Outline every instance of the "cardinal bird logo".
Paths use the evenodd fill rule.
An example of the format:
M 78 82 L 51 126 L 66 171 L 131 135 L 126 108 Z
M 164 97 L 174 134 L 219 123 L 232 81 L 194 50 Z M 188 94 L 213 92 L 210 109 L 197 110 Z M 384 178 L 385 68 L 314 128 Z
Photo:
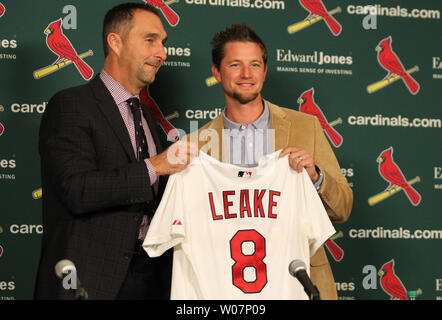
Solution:
M 52 52 L 58 56 L 52 65 L 53 66 L 63 66 L 69 61 L 73 62 L 80 73 L 85 80 L 89 80 L 93 75 L 93 71 L 88 64 L 84 62 L 80 56 L 76 52 L 70 41 L 68 39 L 62 32 L 62 21 L 63 20 L 59 19 L 55 21 L 50 23 L 44 32 L 47 36 L 46 41 L 48 47 Z
M 384 193 L 390 191 L 394 189 L 403 189 L 412 204 L 416 206 L 420 203 L 421 199 L 421 195 L 412 187 L 410 182 L 405 179 L 404 175 L 397 164 L 393 160 L 393 146 L 381 152 L 377 160 L 379 164 L 379 174 L 390 184 L 384 192 Z
M 3 124 L 1 122 L 0 124 L 0 137 L 4 132 L 5 128 Z
M 381 269 L 378 273 L 381 276 L 380 281 L 382 289 L 389 295 L 390 295 L 390 299 L 399 300 L 408 300 L 407 296 L 407 292 L 403 284 L 399 278 L 395 273 L 394 266 L 395 261 L 393 259 L 383 265 Z
M 1 2 L 0 5 L 0 16 L 1 18 L 4 14 L 6 10 L 3 4 Z
M 319 106 L 316 103 L 314 99 L 314 88 L 312 88 L 302 93 L 300 97 L 298 98 L 298 102 L 300 106 L 300 111 L 317 117 L 319 121 L 321 126 L 335 147 L 340 147 L 343 141 L 342 136 L 332 127 L 335 125 L 342 122 L 342 119 L 335 120 L 331 123 L 328 122 Z
M 329 28 L 333 35 L 337 36 L 342 32 L 342 27 L 336 19 L 330 14 L 334 12 L 328 12 L 325 6 L 321 0 L 299 0 L 300 4 L 308 11 L 311 13 L 305 18 L 305 21 L 316 22 L 316 18 L 320 17 L 326 24 L 328 28 Z M 340 12 L 340 8 L 336 11 L 336 12 Z
M 402 63 L 397 54 L 393 51 L 391 43 L 392 43 L 392 37 L 390 36 L 380 41 L 376 49 L 378 53 L 377 58 L 379 63 L 388 73 L 383 80 L 375 84 L 371 85 L 367 87 L 368 92 L 371 93 L 382 88 L 399 79 L 402 79 L 405 85 L 411 94 L 415 95 L 419 92 L 420 86 L 416 81 L 410 74 L 411 73 L 420 70 L 417 66 L 408 70 L 405 69 Z
M 180 138 L 178 130 L 167 120 L 174 117 L 178 114 L 176 113 L 168 117 L 164 117 L 159 107 L 155 101 L 151 97 L 146 86 L 140 91 L 140 101 L 151 110 L 154 115 L 157 122 L 161 127 L 164 132 L 167 136 L 169 141 L 175 142 Z
M 0 258 L 3 254 L 3 250 L 4 251 L 2 246 L 0 244 Z
M 343 249 L 337 244 L 336 245 L 335 240 L 341 237 L 343 237 L 343 233 L 341 230 L 340 232 L 334 235 L 325 241 L 325 246 L 328 250 L 334 259 L 335 261 L 339 262 L 343 259 L 344 253 Z
M 169 4 L 179 1 L 177 0 L 171 0 L 167 1 L 159 0 L 144 0 L 147 4 L 152 5 L 160 9 L 163 15 L 171 26 L 175 26 L 177 25 L 179 21 L 179 17 L 176 12 L 169 7 Z

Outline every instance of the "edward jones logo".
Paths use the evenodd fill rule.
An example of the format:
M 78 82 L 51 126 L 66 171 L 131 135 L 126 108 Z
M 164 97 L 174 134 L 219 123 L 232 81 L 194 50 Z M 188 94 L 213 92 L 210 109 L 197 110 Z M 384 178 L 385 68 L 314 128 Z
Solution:
M 50 23 L 44 31 L 46 35 L 46 43 L 48 47 L 58 58 L 50 65 L 34 71 L 33 75 L 35 79 L 39 79 L 52 73 L 58 71 L 62 68 L 73 63 L 83 78 L 83 79 L 88 80 L 92 77 L 94 72 L 87 63 L 83 61 L 83 59 L 93 54 L 92 49 L 79 55 L 76 52 L 73 46 L 66 36 L 63 34 L 62 27 L 62 20 L 61 18 Z
M 416 206 L 421 202 L 421 196 L 411 185 L 421 180 L 419 176 L 407 181 L 404 175 L 399 167 L 393 159 L 393 146 L 381 152 L 377 159 L 379 173 L 384 180 L 389 183 L 386 189 L 382 192 L 369 198 L 368 203 L 372 206 L 394 195 L 399 191 L 403 190 L 411 203 Z
M 17 165 L 15 159 L 0 159 L 0 169 L 15 169 Z M 15 174 L 13 174 L 9 172 L 3 173 L 3 170 L 1 170 L 0 173 L 0 180 L 15 180 Z

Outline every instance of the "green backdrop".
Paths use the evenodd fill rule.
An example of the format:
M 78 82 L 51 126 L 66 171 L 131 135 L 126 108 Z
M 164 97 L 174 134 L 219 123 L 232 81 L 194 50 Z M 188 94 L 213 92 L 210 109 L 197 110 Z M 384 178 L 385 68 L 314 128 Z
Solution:
M 191 126 L 202 126 L 224 108 L 222 88 L 211 79 L 210 41 L 215 32 L 237 22 L 249 24 L 262 37 L 269 49 L 268 72 L 263 94 L 266 99 L 278 105 L 299 110 L 298 98 L 307 90 L 313 89 L 315 102 L 329 123 L 343 138 L 339 146 L 332 146 L 354 194 L 354 206 L 349 222 L 335 226 L 338 233 L 327 242 L 328 253 L 334 273 L 340 299 L 391 299 L 391 288 L 381 279 L 396 276 L 410 299 L 442 299 L 442 140 L 441 136 L 442 90 L 442 2 L 437 0 L 413 1 L 355 1 L 322 0 L 323 4 L 342 27 L 338 35 L 333 34 L 323 19 L 310 20 L 309 13 L 298 0 L 179 0 L 165 3 L 180 17 L 174 27 L 164 18 L 164 24 L 169 36 L 167 43 L 168 58 L 149 91 L 168 123 L 189 133 Z M 44 76 L 40 70 L 52 64 L 57 58 L 46 45 L 45 29 L 53 21 L 63 18 L 63 32 L 75 49 L 93 69 L 96 76 L 100 71 L 104 61 L 101 43 L 101 26 L 105 11 L 122 1 L 51 0 L 45 1 L 15 0 L 0 0 L 0 299 L 31 299 L 42 237 L 40 173 L 37 147 L 39 123 L 49 98 L 59 90 L 86 82 L 71 63 Z M 421 201 L 414 206 L 402 188 L 385 193 L 389 183 L 382 177 L 376 158 L 390 147 L 393 159 L 408 182 L 419 194 Z M 393 52 L 399 57 L 403 66 L 420 86 L 414 95 L 401 79 L 385 78 L 388 74 L 377 58 L 376 46 L 389 36 Z M 364 10 L 365 5 L 372 5 L 371 11 Z M 391 271 L 382 275 L 382 269 Z

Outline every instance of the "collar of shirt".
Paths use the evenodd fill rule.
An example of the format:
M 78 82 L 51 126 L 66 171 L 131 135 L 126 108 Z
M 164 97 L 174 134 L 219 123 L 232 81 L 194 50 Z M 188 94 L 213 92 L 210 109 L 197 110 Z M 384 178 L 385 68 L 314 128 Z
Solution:
M 269 108 L 266 101 L 262 99 L 264 107 L 264 110 L 260 117 L 252 123 L 248 125 L 244 124 L 239 124 L 228 119 L 225 114 L 225 109 L 223 110 L 224 128 L 227 129 L 236 129 L 240 131 L 244 130 L 250 127 L 254 129 L 269 129 L 270 127 L 270 115 Z
M 135 97 L 139 99 L 139 94 L 135 95 L 132 95 L 127 89 L 111 76 L 103 70 L 100 73 L 100 78 L 103 82 L 107 89 L 108 89 L 116 104 L 120 107 L 123 102 L 126 106 L 126 101 L 130 98 Z

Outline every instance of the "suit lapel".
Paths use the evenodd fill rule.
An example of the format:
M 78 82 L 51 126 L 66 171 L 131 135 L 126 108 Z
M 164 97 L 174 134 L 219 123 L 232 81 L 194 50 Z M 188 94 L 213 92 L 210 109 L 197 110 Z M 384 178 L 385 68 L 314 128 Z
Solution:
M 202 130 L 197 132 L 199 133 L 198 139 L 199 149 L 206 153 L 217 160 L 223 162 L 227 162 L 227 153 L 225 141 L 224 126 L 223 114 L 221 114 L 213 120 L 209 125 Z
M 282 149 L 288 146 L 289 142 L 291 126 L 291 122 L 285 119 L 285 112 L 275 105 L 267 101 L 269 108 L 270 114 L 271 128 L 274 129 L 274 151 Z
M 133 149 L 127 129 L 116 104 L 109 92 L 101 80 L 98 75 L 89 83 L 97 100 L 97 105 L 99 109 L 100 109 L 114 131 L 122 146 L 125 152 L 131 161 L 134 162 L 136 161 L 135 155 Z

